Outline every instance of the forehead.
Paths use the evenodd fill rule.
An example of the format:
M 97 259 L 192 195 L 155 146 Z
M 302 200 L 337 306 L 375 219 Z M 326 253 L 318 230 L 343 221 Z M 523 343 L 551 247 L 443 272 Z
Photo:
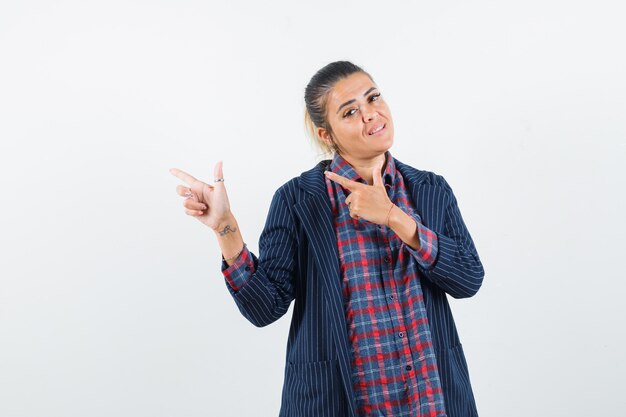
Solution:
M 351 99 L 357 99 L 363 96 L 366 91 L 375 85 L 369 77 L 365 73 L 358 72 L 336 82 L 331 90 L 328 103 L 330 106 L 339 105 Z

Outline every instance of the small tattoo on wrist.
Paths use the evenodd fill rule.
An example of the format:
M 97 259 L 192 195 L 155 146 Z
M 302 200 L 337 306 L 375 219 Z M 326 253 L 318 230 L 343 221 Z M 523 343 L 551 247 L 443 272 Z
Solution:
M 237 231 L 237 228 L 232 229 L 230 225 L 226 225 L 223 230 L 219 231 L 218 231 L 220 236 L 224 236 L 229 233 L 233 232 L 233 233 Z

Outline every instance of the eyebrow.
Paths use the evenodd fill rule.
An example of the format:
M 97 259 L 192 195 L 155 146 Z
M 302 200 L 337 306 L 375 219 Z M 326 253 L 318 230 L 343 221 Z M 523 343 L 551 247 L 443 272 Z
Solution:
M 344 107 L 356 101 L 355 99 L 351 99 L 340 105 L 336 113 L 336 114 Z M 370 87 L 363 95 L 363 96 L 367 96 L 371 91 L 376 89 L 375 85 L 374 87 Z

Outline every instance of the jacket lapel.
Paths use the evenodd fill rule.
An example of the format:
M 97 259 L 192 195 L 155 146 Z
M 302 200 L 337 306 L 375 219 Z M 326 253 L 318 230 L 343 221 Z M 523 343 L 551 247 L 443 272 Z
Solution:
M 333 335 L 337 349 L 338 361 L 346 395 L 351 415 L 355 415 L 356 405 L 352 384 L 351 359 L 344 311 L 337 243 L 329 198 L 326 193 L 325 182 L 323 172 L 326 164 L 322 162 L 313 169 L 302 174 L 300 178 L 300 187 L 308 193 L 306 198 L 295 204 L 294 209 L 310 241 L 310 245 L 320 272 Z

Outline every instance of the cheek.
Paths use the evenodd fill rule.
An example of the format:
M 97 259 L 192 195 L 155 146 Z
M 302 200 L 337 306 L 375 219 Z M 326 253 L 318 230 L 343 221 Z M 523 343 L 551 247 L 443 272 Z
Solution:
M 347 122 L 345 123 L 341 123 L 336 131 L 337 135 L 345 140 L 352 140 L 360 136 L 362 132 L 360 126 L 356 123 L 351 123 Z
M 384 114 L 387 118 L 391 120 L 392 118 L 391 113 L 389 107 L 385 104 L 383 109 L 382 110 Z
M 363 127 L 361 126 L 357 126 L 352 129 L 351 137 L 356 141 L 361 142 L 364 140 L 364 135 L 367 139 L 367 135 L 363 133 Z

